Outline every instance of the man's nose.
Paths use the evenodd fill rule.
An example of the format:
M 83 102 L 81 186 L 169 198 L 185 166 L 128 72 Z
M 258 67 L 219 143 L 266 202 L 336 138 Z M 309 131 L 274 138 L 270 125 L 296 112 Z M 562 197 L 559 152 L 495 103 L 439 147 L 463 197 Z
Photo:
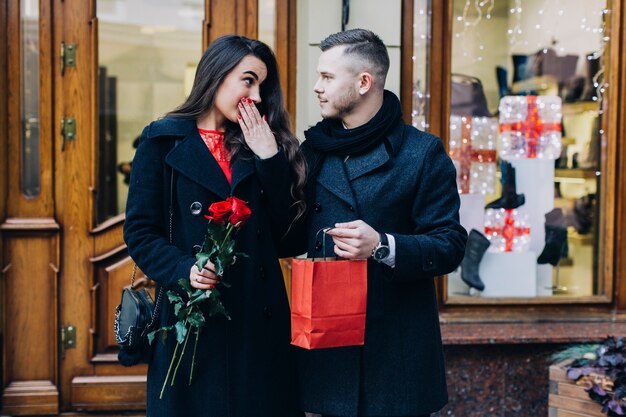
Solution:
M 319 94 L 323 92 L 323 88 L 321 86 L 320 80 L 318 79 L 315 84 L 314 87 L 314 92 Z

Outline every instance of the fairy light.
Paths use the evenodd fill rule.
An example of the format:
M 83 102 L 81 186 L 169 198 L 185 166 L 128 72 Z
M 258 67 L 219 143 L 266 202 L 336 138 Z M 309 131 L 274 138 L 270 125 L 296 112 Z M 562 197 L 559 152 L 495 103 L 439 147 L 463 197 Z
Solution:
M 463 57 L 468 58 L 470 55 L 470 49 L 468 32 L 472 30 L 478 41 L 477 51 L 472 51 L 472 62 L 479 62 L 483 61 L 483 52 L 485 49 L 483 41 L 479 31 L 477 29 L 478 25 L 485 19 L 490 21 L 492 17 L 491 13 L 495 5 L 495 0 L 466 0 L 462 14 L 455 19 L 463 29 L 459 32 L 455 33 L 455 38 L 462 40 Z M 476 16 L 470 19 L 470 13 Z
M 522 16 L 522 0 L 515 0 L 515 6 L 509 9 L 510 14 L 514 19 L 514 27 L 507 29 L 507 36 L 509 40 L 509 45 L 517 45 L 523 33 L 522 28 L 522 24 L 521 20 Z
M 601 35 L 601 41 L 599 49 L 592 54 L 588 59 L 592 60 L 595 59 L 599 59 L 599 69 L 592 79 L 592 83 L 596 90 L 596 95 L 591 99 L 598 102 L 599 109 L 598 112 L 601 116 L 604 110 L 603 105 L 603 98 L 609 85 L 605 78 L 605 61 L 604 54 L 607 49 L 610 38 L 607 28 L 606 22 L 610 17 L 611 12 L 607 7 L 601 11 L 600 27 L 591 32 Z M 601 136 L 604 132 L 600 129 Z

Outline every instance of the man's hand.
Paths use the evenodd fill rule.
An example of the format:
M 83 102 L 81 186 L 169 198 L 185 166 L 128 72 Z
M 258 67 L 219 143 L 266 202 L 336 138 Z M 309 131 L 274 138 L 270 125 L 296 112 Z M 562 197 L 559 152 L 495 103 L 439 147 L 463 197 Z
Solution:
M 362 220 L 358 220 L 346 223 L 337 223 L 334 228 L 329 230 L 327 234 L 332 236 L 335 244 L 334 251 L 339 257 L 347 259 L 366 259 L 370 257 L 374 249 L 378 244 L 380 240 L 380 236 L 378 232 Z

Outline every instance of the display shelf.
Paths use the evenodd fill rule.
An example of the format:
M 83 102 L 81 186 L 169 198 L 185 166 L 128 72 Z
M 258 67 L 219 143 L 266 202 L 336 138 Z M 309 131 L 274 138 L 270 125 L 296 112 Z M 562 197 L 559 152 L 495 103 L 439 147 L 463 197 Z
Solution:
M 596 169 L 582 168 L 565 168 L 567 169 L 558 168 L 555 172 L 556 177 L 566 178 L 585 179 L 595 179 L 597 175 L 596 174 Z

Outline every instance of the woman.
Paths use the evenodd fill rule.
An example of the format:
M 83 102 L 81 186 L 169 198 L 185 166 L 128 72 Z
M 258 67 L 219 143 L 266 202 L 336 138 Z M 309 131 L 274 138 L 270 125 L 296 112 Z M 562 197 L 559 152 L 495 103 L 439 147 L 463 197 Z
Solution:
M 197 289 L 208 289 L 221 283 L 210 261 L 200 270 L 194 266 L 195 253 L 205 237 L 209 205 L 233 195 L 249 203 L 253 214 L 236 236 L 236 251 L 248 254 L 228 269 L 230 288 L 219 287 L 222 300 L 232 319 L 228 321 L 221 316 L 208 319 L 201 332 L 192 385 L 187 385 L 192 355 L 185 354 L 173 387 L 166 386 L 162 400 L 159 395 L 175 345 L 174 337 L 155 341 L 148 375 L 147 416 L 273 417 L 297 415 L 294 371 L 290 346 L 288 301 L 278 261 L 278 247 L 293 218 L 302 212 L 302 191 L 304 180 L 304 162 L 298 150 L 298 142 L 290 132 L 282 96 L 275 57 L 264 43 L 238 36 L 224 36 L 211 43 L 199 62 L 191 94 L 181 106 L 145 128 L 133 162 L 124 233 L 129 252 L 143 272 L 165 289 L 178 289 L 177 281 L 184 277 Z M 163 296 L 160 313 L 160 326 L 172 325 L 176 318 L 167 298 Z M 170 200 L 172 204 L 172 244 L 169 240 Z

